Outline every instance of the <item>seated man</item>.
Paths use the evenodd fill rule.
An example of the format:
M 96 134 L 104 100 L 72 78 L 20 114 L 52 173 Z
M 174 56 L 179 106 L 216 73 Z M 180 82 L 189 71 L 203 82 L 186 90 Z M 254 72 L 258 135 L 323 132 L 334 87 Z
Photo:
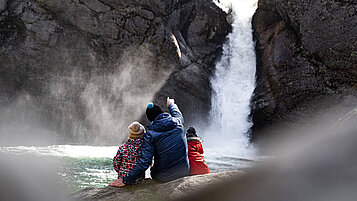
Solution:
M 151 170 L 151 175 L 154 180 L 158 182 L 166 182 L 190 175 L 190 171 L 187 152 L 187 141 L 184 130 L 184 122 L 182 114 L 172 99 L 167 98 L 167 105 L 170 111 L 171 115 L 162 111 L 161 107 L 149 102 L 146 112 L 147 117 L 151 123 L 143 139 L 142 153 L 135 167 L 124 177 L 122 186 L 133 184 L 137 178 L 144 174 L 145 170 L 148 168 L 152 161 L 153 156 L 154 158 L 154 164 Z

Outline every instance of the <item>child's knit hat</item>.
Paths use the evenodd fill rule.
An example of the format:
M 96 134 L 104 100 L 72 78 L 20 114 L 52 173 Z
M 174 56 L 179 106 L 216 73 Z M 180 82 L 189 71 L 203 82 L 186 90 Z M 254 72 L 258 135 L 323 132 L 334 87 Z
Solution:
M 139 122 L 135 121 L 131 124 L 130 124 L 128 128 L 129 132 L 129 139 L 141 139 L 144 135 L 144 134 L 146 131 L 143 125 L 142 126 Z
M 196 131 L 195 128 L 191 127 L 187 130 L 186 134 L 187 138 L 190 137 L 197 137 Z
M 147 107 L 146 111 L 146 115 L 148 119 L 150 122 L 154 121 L 156 117 L 162 113 L 163 113 L 163 110 L 157 105 L 151 102 L 150 102 Z

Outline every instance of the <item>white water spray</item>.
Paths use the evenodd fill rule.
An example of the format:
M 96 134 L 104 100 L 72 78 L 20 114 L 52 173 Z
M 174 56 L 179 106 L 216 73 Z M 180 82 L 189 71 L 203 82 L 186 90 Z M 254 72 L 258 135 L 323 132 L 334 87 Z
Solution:
M 233 31 L 228 36 L 228 40 L 223 48 L 223 54 L 221 60 L 216 66 L 216 71 L 214 76 L 211 80 L 213 90 L 212 99 L 212 105 L 210 117 L 210 126 L 204 137 L 208 148 L 207 155 L 211 149 L 218 150 L 222 150 L 226 154 L 233 155 L 237 157 L 248 158 L 254 158 L 256 152 L 249 142 L 248 136 L 248 132 L 252 125 L 251 121 L 248 117 L 250 113 L 250 102 L 255 86 L 255 74 L 256 62 L 252 32 L 251 20 L 256 8 L 257 0 L 221 0 L 220 3 L 224 5 L 231 5 L 233 14 Z

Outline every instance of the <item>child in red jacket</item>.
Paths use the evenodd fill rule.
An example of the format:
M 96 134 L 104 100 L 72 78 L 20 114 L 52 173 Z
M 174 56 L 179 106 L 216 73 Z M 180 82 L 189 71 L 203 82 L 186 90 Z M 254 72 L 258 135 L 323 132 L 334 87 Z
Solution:
M 135 121 L 128 127 L 129 133 L 129 137 L 127 142 L 120 146 L 116 156 L 114 157 L 113 162 L 113 166 L 115 170 L 118 174 L 118 179 L 114 181 L 109 185 L 112 186 L 118 186 L 117 183 L 119 178 L 121 178 L 125 177 L 128 173 L 136 164 L 141 154 L 141 149 L 143 141 L 142 139 L 146 131 L 145 130 L 144 126 L 140 124 L 141 123 Z M 145 175 L 142 175 L 141 177 L 137 179 L 135 183 L 138 183 L 142 181 L 145 177 Z
M 204 153 L 201 142 L 201 139 L 197 136 L 196 131 L 193 127 L 191 127 L 187 130 L 186 137 L 187 135 L 188 150 L 188 154 L 190 166 L 190 171 L 191 175 L 196 175 L 207 174 L 209 173 L 209 169 L 207 165 L 204 161 L 204 157 L 202 154 Z

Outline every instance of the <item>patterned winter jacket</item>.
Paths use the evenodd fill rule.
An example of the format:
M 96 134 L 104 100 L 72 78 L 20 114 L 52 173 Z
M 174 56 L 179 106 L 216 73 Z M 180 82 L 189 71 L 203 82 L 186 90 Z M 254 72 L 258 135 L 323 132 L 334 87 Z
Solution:
M 128 141 L 119 147 L 119 149 L 116 156 L 114 157 L 113 162 L 113 166 L 115 170 L 118 174 L 118 178 L 122 178 L 126 176 L 129 172 L 136 164 L 141 154 L 141 149 L 143 141 L 142 139 L 128 139 Z M 145 174 L 142 174 L 135 182 L 135 183 L 139 183 L 141 181 L 145 178 Z

